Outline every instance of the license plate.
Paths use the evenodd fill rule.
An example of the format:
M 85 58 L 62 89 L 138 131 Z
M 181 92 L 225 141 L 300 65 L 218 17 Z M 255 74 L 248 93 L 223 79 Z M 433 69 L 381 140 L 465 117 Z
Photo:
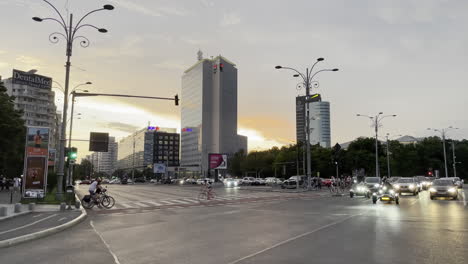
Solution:
M 391 199 L 388 197 L 382 197 L 381 200 L 388 201 Z
M 439 190 L 438 194 L 446 194 L 448 192 L 440 191 Z

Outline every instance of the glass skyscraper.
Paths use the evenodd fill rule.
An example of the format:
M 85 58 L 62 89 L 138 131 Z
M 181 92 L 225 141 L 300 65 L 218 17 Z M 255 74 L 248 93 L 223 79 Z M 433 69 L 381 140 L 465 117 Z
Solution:
M 181 166 L 190 171 L 198 171 L 205 175 L 208 168 L 208 153 L 221 153 L 232 154 L 240 150 L 247 152 L 247 138 L 243 136 L 237 135 L 237 69 L 233 63 L 221 56 L 211 59 L 202 59 L 200 55 L 197 63 L 184 72 L 182 79 L 181 108 Z

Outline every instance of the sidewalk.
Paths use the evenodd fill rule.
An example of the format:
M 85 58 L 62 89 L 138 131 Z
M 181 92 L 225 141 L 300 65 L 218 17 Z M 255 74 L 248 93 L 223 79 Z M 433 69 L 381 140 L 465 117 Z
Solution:
M 0 204 L 10 204 L 11 198 L 13 198 L 13 204 L 18 203 L 21 199 L 21 194 L 18 190 L 18 192 L 12 192 L 11 187 L 10 190 L 6 190 L 0 191 Z
M 17 244 L 47 236 L 56 233 L 73 226 L 84 220 L 87 214 L 83 208 L 77 210 L 74 206 L 72 210 L 60 210 L 60 205 L 34 205 L 32 211 L 29 210 L 29 204 L 24 204 L 20 205 L 20 213 L 14 213 L 15 208 L 15 204 L 9 204 L 11 196 L 9 192 L 0 192 L 0 208 L 7 207 L 7 216 L 0 217 L 0 248 L 12 246 Z M 18 202 L 21 198 L 14 195 L 14 201 Z

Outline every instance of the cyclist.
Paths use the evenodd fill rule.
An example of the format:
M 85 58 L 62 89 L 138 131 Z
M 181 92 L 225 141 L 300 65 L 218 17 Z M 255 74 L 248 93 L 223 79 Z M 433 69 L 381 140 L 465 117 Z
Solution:
M 207 199 L 211 199 L 213 195 L 212 194 L 212 186 L 210 182 L 210 180 L 209 182 L 206 178 L 204 181 L 205 188 L 207 195 Z
M 91 198 L 95 201 L 97 201 L 102 188 L 101 183 L 101 178 L 96 178 L 91 184 L 89 188 L 89 192 L 91 196 Z

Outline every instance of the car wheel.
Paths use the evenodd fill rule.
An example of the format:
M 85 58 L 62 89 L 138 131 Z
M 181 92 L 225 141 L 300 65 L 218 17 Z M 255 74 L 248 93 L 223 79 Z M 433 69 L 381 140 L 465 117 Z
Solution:
M 371 196 L 372 195 L 368 192 L 367 194 L 366 192 L 366 198 L 368 198 L 368 200 Z
M 376 204 L 377 200 L 377 198 L 375 197 L 372 198 L 373 204 Z
M 414 192 L 413 195 L 414 196 L 418 195 L 418 193 L 416 192 Z
M 399 204 L 399 200 L 398 196 L 395 200 L 395 202 L 398 206 Z
M 453 200 L 458 200 L 458 195 L 456 196 L 455 197 L 454 195 Z
M 430 196 L 430 199 L 433 200 L 434 200 L 434 196 Z
M 350 198 L 353 198 L 354 197 L 354 193 L 352 192 L 350 192 Z

